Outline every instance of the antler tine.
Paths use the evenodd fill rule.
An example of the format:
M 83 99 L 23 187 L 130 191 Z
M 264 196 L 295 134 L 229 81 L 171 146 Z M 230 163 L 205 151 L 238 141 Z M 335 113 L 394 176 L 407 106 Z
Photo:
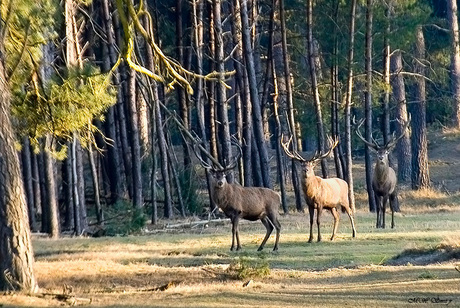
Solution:
M 197 147 L 198 147 L 198 143 L 195 143 L 192 148 L 195 154 L 195 155 L 200 162 L 201 166 L 206 169 L 215 169 L 215 168 L 205 161 L 198 152 Z
M 238 141 L 233 135 L 230 142 L 237 147 L 238 151 L 238 152 L 233 159 L 233 160 L 229 166 L 224 167 L 223 171 L 227 171 L 233 169 L 237 166 L 238 161 L 242 155 L 242 150 L 241 146 Z
M 390 141 L 384 146 L 386 149 L 390 149 L 394 147 L 400 139 L 401 139 L 405 136 L 406 132 L 411 120 L 411 118 L 410 113 L 408 119 L 404 125 L 403 129 L 401 130 L 401 134 L 396 139 L 394 133 Z M 399 118 L 398 121 L 399 123 Z
M 289 146 L 292 141 L 293 136 L 291 135 L 287 143 L 283 142 L 284 136 L 282 133 L 281 139 L 280 141 L 284 151 L 288 157 L 302 162 L 306 162 L 307 160 L 304 158 L 296 151 L 291 152 L 289 149 Z
M 368 142 L 362 135 L 360 131 L 360 128 L 364 122 L 365 119 L 361 119 L 355 132 L 356 132 L 357 136 L 367 145 L 377 151 L 380 147 L 375 141 L 373 138 L 374 143 Z
M 331 136 L 328 136 L 328 139 L 330 146 L 329 150 L 326 153 L 322 154 L 320 153 L 322 152 L 316 152 L 315 155 L 308 161 L 312 162 L 323 159 L 329 156 L 335 147 L 338 145 L 339 141 L 337 137 L 333 139 Z

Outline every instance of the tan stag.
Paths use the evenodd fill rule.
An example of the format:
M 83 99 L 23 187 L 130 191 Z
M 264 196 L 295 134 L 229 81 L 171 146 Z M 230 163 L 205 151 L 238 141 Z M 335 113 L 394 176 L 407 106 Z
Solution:
M 322 210 L 326 209 L 330 211 L 334 218 L 334 225 L 331 240 L 335 239 L 340 218 L 338 211 L 339 207 L 348 214 L 352 228 L 352 236 L 356 237 L 356 232 L 354 220 L 354 209 L 351 209 L 349 205 L 348 186 L 347 182 L 339 178 L 334 178 L 324 179 L 314 174 L 314 168 L 319 161 L 327 157 L 338 144 L 338 140 L 333 140 L 329 138 L 331 145 L 329 150 L 325 154 L 317 153 L 310 159 L 306 159 L 300 155 L 297 151 L 290 151 L 289 147 L 292 137 L 286 142 L 281 142 L 284 150 L 287 156 L 300 162 L 302 166 L 302 187 L 309 210 L 310 220 L 310 233 L 309 242 L 313 241 L 313 224 L 315 208 L 317 213 L 317 223 L 318 233 L 317 242 L 321 241 L 320 221 Z

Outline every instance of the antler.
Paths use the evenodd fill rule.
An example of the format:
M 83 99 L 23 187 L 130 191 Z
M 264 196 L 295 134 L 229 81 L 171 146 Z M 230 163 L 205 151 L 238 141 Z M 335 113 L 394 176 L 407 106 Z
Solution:
M 326 153 L 322 154 L 319 152 L 315 153 L 315 155 L 308 161 L 312 162 L 323 159 L 329 156 L 330 154 L 333 150 L 338 144 L 339 142 L 338 138 L 332 139 L 329 135 L 328 140 L 330 144 L 330 148 Z
M 401 135 L 397 138 L 395 138 L 394 133 L 391 139 L 384 147 L 387 149 L 391 149 L 392 148 L 396 145 L 398 141 L 404 137 L 407 129 L 410 123 L 411 119 L 410 113 L 408 119 L 404 125 L 404 126 L 401 131 Z M 398 121 L 399 123 L 399 120 Z
M 237 147 L 238 151 L 237 156 L 236 154 L 229 166 L 225 166 L 222 170 L 223 171 L 227 171 L 233 169 L 237 166 L 238 161 L 242 154 L 242 149 L 239 143 L 236 139 L 236 138 L 232 136 L 231 141 L 231 143 Z
M 360 131 L 360 128 L 364 122 L 364 119 L 362 119 L 358 125 L 357 130 L 356 128 L 356 133 L 359 138 L 367 145 L 372 148 L 376 151 L 378 151 L 381 147 L 373 138 L 373 143 L 367 141 L 362 135 Z
M 289 146 L 292 140 L 292 134 L 290 137 L 287 143 L 283 142 L 284 138 L 284 135 L 282 135 L 281 138 L 281 144 L 287 156 L 293 159 L 297 160 L 301 162 L 306 162 L 308 161 L 304 158 L 296 151 L 291 152 L 289 149 Z
M 198 141 L 194 142 L 193 146 L 193 150 L 202 167 L 209 170 L 210 169 L 214 171 L 224 172 L 232 169 L 236 167 L 238 160 L 242 154 L 242 148 L 234 137 L 232 137 L 231 143 L 237 147 L 238 151 L 237 156 L 236 154 L 229 166 L 223 167 Z M 208 158 L 212 161 L 212 165 L 204 160 L 201 155 L 201 152 L 205 153 Z
M 331 137 L 327 137 L 330 144 L 330 148 L 326 153 L 322 154 L 319 152 L 315 153 L 315 154 L 312 158 L 307 160 L 308 159 L 303 158 L 297 151 L 290 151 L 289 148 L 289 144 L 290 144 L 292 140 L 292 135 L 289 139 L 287 143 L 283 142 L 283 138 L 284 136 L 282 134 L 281 139 L 281 144 L 287 156 L 293 159 L 297 160 L 301 162 L 312 162 L 323 159 L 330 155 L 332 151 L 337 145 L 339 141 L 336 137 L 336 139 L 332 139 Z

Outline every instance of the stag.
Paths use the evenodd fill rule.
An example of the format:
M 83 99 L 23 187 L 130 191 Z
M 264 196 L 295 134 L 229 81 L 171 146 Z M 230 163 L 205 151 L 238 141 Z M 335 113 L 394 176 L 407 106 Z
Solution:
M 259 187 L 244 187 L 238 184 L 227 183 L 226 174 L 236 167 L 238 160 L 242 153 L 242 150 L 238 143 L 231 141 L 238 147 L 238 154 L 228 166 L 223 167 L 221 166 L 211 165 L 205 161 L 194 146 L 194 151 L 202 166 L 210 172 L 210 191 L 212 199 L 231 221 L 232 225 L 232 240 L 231 251 L 235 250 L 235 238 L 237 251 L 241 249 L 238 224 L 240 219 L 244 219 L 252 221 L 261 220 L 266 229 L 266 235 L 258 249 L 259 252 L 263 249 L 274 228 L 276 229 L 276 239 L 273 251 L 277 251 L 281 227 L 279 220 L 280 194 L 270 189 Z
M 346 181 L 338 178 L 334 178 L 324 179 L 314 174 L 314 168 L 318 162 L 327 157 L 338 144 L 338 140 L 333 141 L 330 137 L 331 148 L 325 153 L 317 152 L 312 158 L 306 159 L 300 155 L 297 151 L 290 151 L 289 146 L 292 136 L 287 143 L 281 142 L 283 148 L 287 156 L 301 163 L 302 167 L 302 187 L 309 210 L 310 222 L 310 233 L 309 242 L 313 242 L 313 229 L 314 213 L 316 208 L 317 214 L 317 222 L 318 234 L 317 241 L 321 242 L 320 222 L 321 214 L 323 209 L 329 210 L 333 216 L 334 220 L 333 232 L 331 237 L 331 241 L 335 239 L 340 218 L 338 210 L 341 206 L 342 211 L 348 213 L 352 228 L 352 236 L 356 237 L 356 232 L 353 215 L 353 210 L 349 207 L 348 185 Z
M 385 214 L 388 201 L 390 206 L 391 214 L 391 228 L 395 228 L 394 217 L 394 213 L 400 211 L 400 209 L 396 187 L 397 185 L 397 177 L 395 171 L 389 164 L 389 155 L 399 140 L 404 137 L 405 133 L 410 121 L 410 118 L 403 127 L 401 135 L 396 138 L 395 133 L 385 145 L 379 145 L 376 140 L 372 139 L 372 143 L 368 141 L 361 135 L 360 128 L 364 122 L 364 119 L 360 122 L 356 130 L 356 133 L 359 138 L 377 154 L 372 179 L 372 189 L 374 193 L 374 197 L 376 202 L 376 209 L 377 215 L 376 228 L 385 228 Z

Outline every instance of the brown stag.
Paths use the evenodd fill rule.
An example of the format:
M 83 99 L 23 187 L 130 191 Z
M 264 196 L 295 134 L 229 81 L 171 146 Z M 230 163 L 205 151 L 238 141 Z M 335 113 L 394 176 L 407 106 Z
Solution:
M 356 130 L 357 136 L 368 146 L 377 153 L 376 157 L 374 170 L 372 178 L 372 187 L 376 204 L 377 219 L 376 224 L 376 228 L 385 228 L 385 217 L 386 207 L 389 199 L 391 214 L 391 228 L 395 228 L 394 217 L 394 213 L 400 211 L 400 207 L 397 192 L 397 177 L 395 171 L 389 164 L 389 155 L 400 139 L 404 137 L 405 133 L 410 121 L 410 118 L 403 127 L 401 135 L 396 138 L 394 134 L 390 140 L 385 145 L 379 145 L 376 140 L 372 139 L 372 142 L 367 141 L 362 135 L 360 129 L 365 120 L 361 120 Z
M 241 148 L 237 142 L 231 141 L 238 147 L 238 153 L 229 166 L 221 166 L 211 165 L 203 160 L 195 146 L 194 148 L 195 154 L 204 168 L 208 170 L 211 176 L 210 187 L 211 198 L 232 222 L 232 241 L 231 250 L 233 251 L 235 247 L 235 238 L 236 240 L 236 251 L 241 249 L 238 224 L 240 219 L 244 219 L 252 221 L 261 220 L 266 229 L 266 235 L 257 251 L 261 251 L 271 234 L 274 228 L 276 229 L 276 239 L 273 251 L 277 251 L 281 227 L 279 220 L 280 194 L 270 189 L 259 187 L 244 187 L 238 184 L 227 183 L 226 174 L 236 167 L 239 158 L 242 152 Z
M 334 178 L 324 179 L 314 174 L 314 167 L 320 160 L 326 158 L 338 144 L 338 140 L 333 141 L 331 138 L 329 138 L 331 145 L 329 150 L 325 154 L 317 153 L 310 159 L 306 159 L 300 155 L 297 151 L 290 151 L 289 146 L 292 136 L 287 143 L 281 142 L 286 155 L 295 160 L 299 161 L 302 166 L 302 186 L 309 211 L 310 221 L 310 233 L 309 242 L 313 241 L 313 227 L 314 213 L 316 208 L 317 214 L 318 242 L 321 241 L 320 221 L 322 210 L 326 209 L 330 211 L 334 218 L 334 225 L 331 240 L 335 239 L 340 218 L 337 210 L 341 207 L 343 212 L 348 213 L 352 228 L 352 236 L 356 237 L 356 232 L 353 215 L 354 209 L 351 209 L 349 205 L 348 186 L 347 182 L 338 178 Z

